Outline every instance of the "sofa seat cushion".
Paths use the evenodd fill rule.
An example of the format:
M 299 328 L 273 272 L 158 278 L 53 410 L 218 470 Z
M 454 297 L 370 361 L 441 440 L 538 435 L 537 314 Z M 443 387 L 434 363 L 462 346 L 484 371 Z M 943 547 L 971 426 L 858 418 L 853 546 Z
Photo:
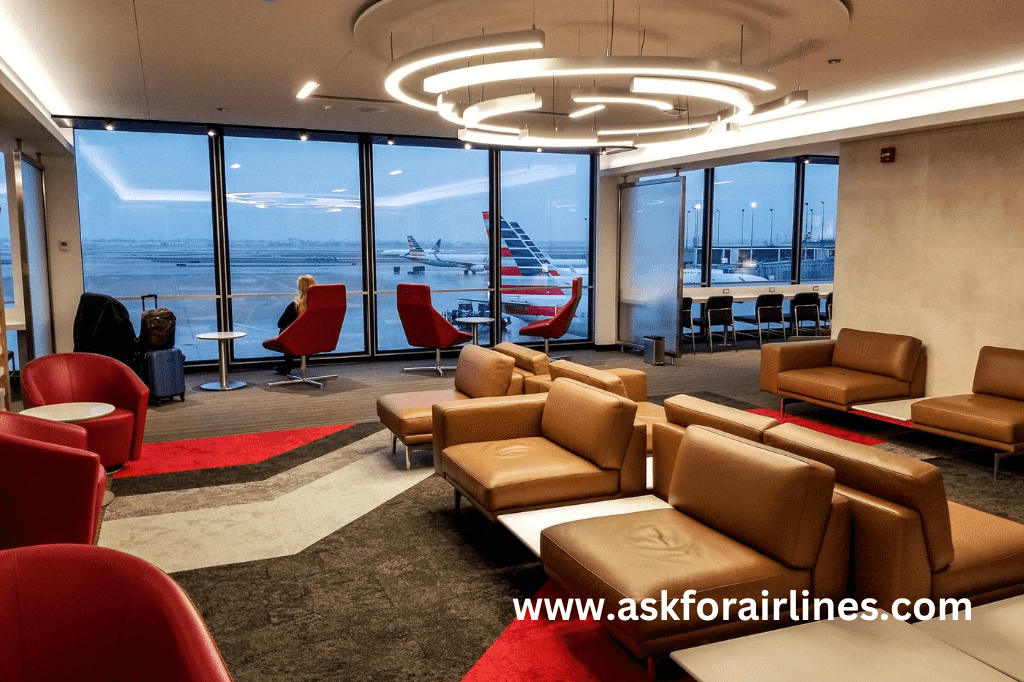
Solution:
M 1024 583 L 1024 525 L 950 501 L 949 508 L 955 552 L 954 561 L 944 570 L 934 573 L 932 579 L 932 598 L 963 597 L 981 594 L 1011 585 Z
M 377 398 L 377 414 L 382 423 L 405 444 L 410 445 L 430 441 L 432 437 L 432 405 L 439 403 L 445 403 L 469 398 L 469 396 L 455 390 L 437 390 L 389 394 Z M 407 439 L 421 438 L 411 442 Z
M 637 403 L 637 411 L 634 423 L 638 424 L 642 424 L 646 426 L 647 440 L 646 449 L 647 453 L 651 453 L 653 449 L 653 424 L 658 423 L 664 423 L 667 421 L 665 409 L 663 406 L 644 401 Z
M 921 400 L 911 405 L 912 422 L 952 432 L 967 434 L 1007 444 L 1024 442 L 1024 402 L 983 394 L 967 394 Z
M 790 568 L 674 509 L 661 509 L 564 523 L 545 529 L 541 535 L 541 558 L 546 570 L 572 594 L 605 600 L 605 608 L 618 610 L 620 599 L 656 599 L 660 609 L 662 589 L 669 600 L 682 597 L 687 590 L 696 590 L 695 599 L 711 598 L 719 602 L 719 619 L 705 622 L 697 616 L 695 605 L 691 605 L 689 621 L 684 621 L 681 603 L 675 610 L 680 620 L 652 620 L 615 621 L 609 624 L 635 642 L 698 629 L 722 622 L 721 605 L 725 598 L 762 600 L 761 590 L 767 590 L 772 597 L 784 597 L 791 591 L 812 590 L 810 571 Z M 732 605 L 729 620 L 737 620 L 739 606 Z
M 816 367 L 811 368 L 791 370 L 780 373 L 777 380 L 779 389 L 792 394 L 814 398 L 838 405 L 848 405 L 885 399 L 907 397 L 909 393 L 909 383 L 892 378 L 839 367 Z
M 604 470 L 543 437 L 534 436 L 499 441 L 466 443 L 448 447 L 441 453 L 443 470 L 447 478 L 490 512 L 538 506 L 569 500 L 616 496 L 619 492 L 619 471 Z

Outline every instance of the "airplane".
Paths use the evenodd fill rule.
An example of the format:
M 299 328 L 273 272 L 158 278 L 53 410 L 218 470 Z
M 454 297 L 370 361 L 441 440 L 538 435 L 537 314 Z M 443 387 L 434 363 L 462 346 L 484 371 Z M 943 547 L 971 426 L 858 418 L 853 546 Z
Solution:
M 382 252 L 383 255 L 395 255 L 400 256 L 417 264 L 449 268 L 460 268 L 464 270 L 464 274 L 486 273 L 488 269 L 488 257 L 487 253 L 469 254 L 452 254 L 441 249 L 441 239 L 437 240 L 432 248 L 424 250 L 412 235 L 407 236 L 409 247 L 408 251 L 396 250 L 387 250 Z

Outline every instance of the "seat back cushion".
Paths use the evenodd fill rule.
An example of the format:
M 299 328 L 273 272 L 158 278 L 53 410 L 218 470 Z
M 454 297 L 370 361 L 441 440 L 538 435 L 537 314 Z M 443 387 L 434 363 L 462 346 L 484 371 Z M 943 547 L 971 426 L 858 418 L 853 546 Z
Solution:
M 624 383 L 619 376 L 606 371 L 582 365 L 565 360 L 559 360 L 549 364 L 549 373 L 552 379 L 563 378 L 569 378 L 610 392 L 624 397 L 627 395 Z
M 1024 350 L 985 346 L 980 351 L 972 389 L 974 393 L 986 394 L 1024 402 Z
M 467 345 L 461 349 L 455 375 L 455 390 L 473 398 L 490 397 L 508 395 L 515 360 L 511 357 L 476 345 Z
M 922 341 L 914 337 L 844 328 L 838 333 L 832 360 L 834 366 L 891 377 L 908 383 L 913 378 L 922 348 Z
M 514 359 L 516 367 L 534 375 L 548 375 L 549 357 L 541 351 L 536 350 L 508 342 L 503 342 L 494 346 L 494 350 L 503 354 L 508 355 Z
M 636 403 L 624 397 L 567 378 L 559 378 L 554 381 L 548 394 L 541 422 L 541 435 L 604 469 L 621 469 L 632 430 L 637 408 Z
M 810 568 L 815 564 L 831 509 L 835 475 L 830 467 L 723 432 L 698 426 L 688 427 L 683 437 L 670 488 L 669 503 L 677 509 L 728 536 L 752 547 L 792 568 Z
M 933 571 L 941 570 L 953 560 L 953 545 L 948 507 L 941 471 L 931 464 L 824 434 L 792 424 L 782 424 L 765 432 L 765 444 L 826 464 L 835 470 L 837 483 L 914 510 L 921 517 L 929 561 Z
M 778 425 L 778 421 L 772 418 L 747 412 L 686 395 L 677 395 L 664 400 L 666 416 L 669 422 L 686 427 L 693 425 L 710 427 L 761 443 L 763 432 L 772 427 Z

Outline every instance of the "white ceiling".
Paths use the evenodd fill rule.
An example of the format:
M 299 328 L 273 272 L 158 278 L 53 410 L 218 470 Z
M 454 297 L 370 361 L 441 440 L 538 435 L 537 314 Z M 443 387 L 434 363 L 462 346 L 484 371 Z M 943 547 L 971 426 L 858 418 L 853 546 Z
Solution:
M 611 0 L 384 0 L 373 9 L 374 21 L 365 21 L 358 39 L 352 30 L 367 0 L 4 0 L 0 5 L 0 57 L 52 116 L 118 118 L 455 137 L 455 127 L 432 114 L 400 104 L 360 101 L 390 99 L 381 86 L 393 39 L 396 55 L 446 39 L 537 26 L 548 34 L 547 54 L 600 54 L 607 45 Z M 811 91 L 811 106 L 826 110 L 832 105 L 899 87 L 1016 64 L 1024 72 L 1024 2 L 1017 0 L 827 0 L 616 0 L 614 54 L 636 54 L 643 38 L 645 54 L 739 60 L 740 24 L 744 25 L 744 63 L 769 66 L 778 77 L 782 94 L 798 86 Z M 13 97 L 0 97 L 0 145 L 20 134 L 46 153 L 58 148 L 37 117 L 19 121 Z M 977 116 L 973 102 L 949 101 L 944 108 L 948 120 Z M 297 100 L 295 94 L 308 79 L 322 83 L 315 95 L 342 98 Z M 1024 112 L 1022 91 L 1001 104 L 1001 113 Z M 637 163 L 667 155 L 649 154 Z M 0 82 L 9 91 L 15 78 Z

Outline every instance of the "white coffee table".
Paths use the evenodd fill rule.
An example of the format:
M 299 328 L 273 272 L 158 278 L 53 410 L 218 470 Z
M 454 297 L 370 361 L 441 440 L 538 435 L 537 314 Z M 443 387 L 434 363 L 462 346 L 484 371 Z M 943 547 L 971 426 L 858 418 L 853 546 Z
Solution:
M 971 620 L 933 620 L 916 623 L 915 627 L 931 636 L 935 637 L 1019 681 L 1024 681 L 1024 595 L 971 608 Z
M 972 657 L 908 624 L 890 617 L 886 620 L 863 621 L 824 620 L 677 651 L 670 657 L 698 682 L 885 682 L 1008 682 L 1012 679 Z
M 22 411 L 22 414 L 59 422 L 71 423 L 90 420 L 111 414 L 115 409 L 114 405 L 100 402 L 71 402 L 67 403 L 56 403 L 28 408 Z
M 498 515 L 497 520 L 507 528 L 539 557 L 540 555 L 540 536 L 543 529 L 566 522 L 591 518 L 610 516 L 654 509 L 671 508 L 668 503 L 653 495 L 645 495 L 634 497 L 585 503 L 567 506 Z
M 912 427 L 911 414 L 911 405 L 926 398 L 913 398 L 907 399 L 872 403 L 858 404 L 851 407 L 850 412 L 859 413 L 863 416 L 874 418 L 880 417 L 885 420 L 900 423 L 908 427 Z
M 195 338 L 205 340 L 217 340 L 219 344 L 219 382 L 209 382 L 202 384 L 200 388 L 207 390 L 233 390 L 247 386 L 246 382 L 240 381 L 227 381 L 227 365 L 228 343 L 232 340 L 246 336 L 246 332 L 225 331 L 197 334 Z
M 469 316 L 471 317 L 460 317 L 455 320 L 456 323 L 472 325 L 472 343 L 475 345 L 479 345 L 478 338 L 478 329 L 481 324 L 487 324 L 494 322 L 495 318 L 487 317 Z

